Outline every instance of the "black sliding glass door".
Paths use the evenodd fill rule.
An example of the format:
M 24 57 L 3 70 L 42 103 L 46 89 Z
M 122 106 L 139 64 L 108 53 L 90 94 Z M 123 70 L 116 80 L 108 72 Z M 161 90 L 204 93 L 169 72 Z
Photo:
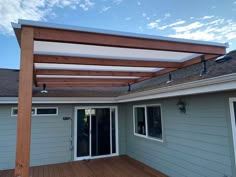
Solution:
M 112 107 L 111 108 L 106 108 L 77 108 L 76 113 L 76 125 L 75 129 L 76 129 L 75 139 L 76 143 L 75 154 L 75 158 L 76 160 L 93 158 L 101 156 L 107 156 L 116 154 L 117 150 L 116 143 L 117 145 L 116 124 L 116 109 Z

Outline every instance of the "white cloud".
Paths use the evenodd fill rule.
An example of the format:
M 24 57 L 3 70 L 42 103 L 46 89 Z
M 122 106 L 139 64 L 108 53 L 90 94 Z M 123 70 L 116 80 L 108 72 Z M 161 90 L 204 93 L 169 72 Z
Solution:
M 221 36 L 217 36 L 213 33 L 208 33 L 204 30 L 197 30 L 199 31 L 190 32 L 192 31 L 187 31 L 180 33 L 169 35 L 170 37 L 183 38 L 187 39 L 200 40 L 212 41 L 218 39 L 216 40 L 221 40 L 222 38 Z
M 234 1 L 233 4 L 236 5 L 236 1 Z
M 40 21 L 45 21 L 48 17 L 52 18 L 56 16 L 57 15 L 53 12 L 53 8 L 56 7 L 63 8 L 68 7 L 66 8 L 76 9 L 77 7 L 81 7 L 82 9 L 87 10 L 95 4 L 89 0 L 29 0 L 31 1 L 25 0 L 1 0 L 0 5 L 0 34 L 4 34 L 7 35 L 12 34 L 12 31 L 11 22 L 17 22 L 18 19 L 24 19 Z
M 139 1 L 137 1 L 137 5 L 140 6 L 141 4 L 141 2 Z
M 199 22 L 195 22 L 188 25 L 184 26 L 173 27 L 173 28 L 177 33 L 191 30 L 199 28 L 203 26 L 204 24 Z
M 147 27 L 151 29 L 158 28 L 159 27 L 158 22 L 152 22 L 147 25 Z
M 133 18 L 130 17 L 126 17 L 125 20 L 127 21 L 129 21 Z
M 194 25 L 188 25 L 187 27 L 191 26 L 196 28 L 186 28 L 185 26 L 185 30 L 179 30 L 179 27 L 176 31 L 176 28 L 172 28 L 175 30 L 175 34 L 171 34 L 170 36 L 172 37 L 183 38 L 199 40 L 212 41 L 224 42 L 226 41 L 227 42 L 233 39 L 236 39 L 236 22 L 230 21 L 232 20 L 218 19 L 214 20 L 204 24 L 197 22 L 191 24 L 196 24 Z
M 217 19 L 212 21 L 206 24 L 210 25 L 219 25 L 223 24 L 225 20 L 223 19 Z
M 107 11 L 112 7 L 110 6 L 104 6 L 100 12 L 101 13 L 103 13 Z
M 226 33 L 226 38 L 229 40 L 236 39 L 236 33 L 235 32 L 231 32 L 227 34 Z
M 205 16 L 201 19 L 205 20 L 206 19 L 210 19 L 215 17 L 213 16 Z
M 142 16 L 145 17 L 148 15 L 146 13 L 142 13 Z
M 88 11 L 89 9 L 89 8 L 93 7 L 95 3 L 89 0 L 84 0 L 84 3 L 81 3 L 80 6 L 84 11 Z
M 160 30 L 163 30 L 167 28 L 180 25 L 186 23 L 185 21 L 181 20 L 182 21 L 178 21 L 174 23 L 163 26 L 159 27 Z
M 117 5 L 121 4 L 123 1 L 124 0 L 113 0 L 113 3 Z
M 149 23 L 147 26 L 152 29 L 155 28 L 161 30 L 163 30 L 167 28 L 176 26 L 181 25 L 187 22 L 184 22 L 186 21 L 180 20 L 175 22 L 167 25 L 162 26 L 158 24 L 160 21 L 161 20 L 158 21 Z
M 201 18 L 194 18 L 190 19 L 194 22 L 187 22 L 183 20 L 177 20 L 176 22 L 172 23 L 164 24 L 164 20 L 163 19 L 159 19 L 155 21 L 151 22 L 147 24 L 147 28 L 151 29 L 160 30 L 166 30 L 167 32 L 166 36 L 167 35 L 171 37 L 182 38 L 198 40 L 213 41 L 224 42 L 228 42 L 231 40 L 236 39 L 236 22 L 230 19 L 226 20 L 225 19 L 213 16 L 205 16 Z M 195 21 L 195 22 L 192 20 L 198 20 L 196 19 L 204 20 L 204 24 L 203 21 Z

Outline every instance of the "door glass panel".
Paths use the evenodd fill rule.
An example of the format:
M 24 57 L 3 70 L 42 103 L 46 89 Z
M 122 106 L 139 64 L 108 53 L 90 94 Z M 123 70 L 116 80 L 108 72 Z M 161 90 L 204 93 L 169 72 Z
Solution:
M 77 110 L 77 157 L 89 156 L 89 143 L 90 145 L 89 136 L 89 127 L 90 121 L 89 123 L 90 117 L 90 111 L 87 109 L 80 109 L 82 110 Z
M 111 124 L 112 128 L 112 153 L 116 153 L 116 129 L 115 114 L 115 109 L 113 109 L 115 108 L 111 109 L 111 114 L 112 126 Z
M 92 151 L 92 153 L 91 151 L 92 156 L 96 156 L 103 155 L 111 154 L 110 139 L 110 109 L 108 108 L 95 108 L 97 109 L 93 109 L 92 108 L 91 113 L 95 112 L 93 113 L 95 114 L 91 114 L 91 132 L 92 148 L 91 146 Z
M 234 105 L 234 109 L 235 121 L 235 126 L 236 124 L 236 102 L 234 102 L 233 105 Z

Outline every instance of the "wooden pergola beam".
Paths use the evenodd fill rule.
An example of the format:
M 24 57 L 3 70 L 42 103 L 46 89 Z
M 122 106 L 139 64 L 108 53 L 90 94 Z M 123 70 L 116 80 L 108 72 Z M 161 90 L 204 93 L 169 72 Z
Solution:
M 188 60 L 182 63 L 181 68 L 186 67 L 191 65 L 196 64 L 201 62 L 201 56 L 194 58 L 190 60 Z M 205 55 L 205 60 L 209 60 L 217 57 L 220 55 Z
M 170 51 L 183 52 L 193 53 L 210 54 L 218 54 L 222 55 L 225 54 L 226 50 L 224 46 L 216 46 L 204 44 L 195 44 L 184 42 L 166 40 L 154 39 L 150 39 L 138 37 L 125 36 L 119 35 L 106 34 L 91 32 L 77 31 L 58 29 L 38 27 L 35 27 L 34 34 L 34 40 L 45 41 L 58 42 L 71 43 L 75 43 L 95 45 L 104 46 L 118 47 L 131 48 L 143 49 L 160 50 Z
M 18 107 L 17 130 L 16 153 L 15 172 L 14 177 L 30 177 L 30 171 L 29 167 L 30 163 L 30 150 L 31 128 L 31 118 L 32 96 L 33 73 L 33 49 L 34 45 L 33 38 L 33 28 L 27 27 L 22 27 L 21 34 L 21 52 L 19 80 L 19 86 Z
M 135 80 L 135 83 L 143 81 L 149 79 L 153 77 L 155 77 L 165 74 L 172 72 L 178 69 L 179 68 L 166 68 L 164 69 L 163 69 L 152 74 L 152 77 L 143 77 Z M 201 61 L 201 56 L 194 58 L 190 60 L 188 60 L 184 62 L 181 64 L 181 68 L 182 68 L 193 65 L 194 64 L 200 63 Z M 209 60 L 217 57 L 220 55 L 205 55 L 205 60 Z
M 86 87 L 119 87 L 128 86 L 128 84 L 126 83 L 47 83 L 46 86 L 48 88 L 69 88 Z M 38 83 L 39 87 L 43 87 L 43 83 Z
M 67 75 L 84 76 L 126 76 L 143 77 L 151 77 L 152 75 L 152 73 L 150 72 L 131 72 L 113 71 L 101 71 L 83 70 L 53 70 L 41 69 L 37 69 L 36 71 L 36 75 Z
M 46 83 L 44 84 L 56 82 L 57 83 L 64 83 L 62 82 L 66 83 L 70 82 L 71 84 L 71 82 L 78 83 L 84 82 L 95 83 L 107 82 L 112 83 L 128 83 L 133 81 L 136 79 L 115 79 L 111 78 L 113 79 L 107 78 L 37 78 L 37 82 L 40 83 Z
M 149 67 L 168 68 L 177 68 L 181 66 L 181 63 L 177 62 L 154 61 L 132 60 L 114 59 L 89 58 L 87 57 L 79 57 L 65 56 L 45 55 L 37 55 L 37 53 L 34 57 L 34 62 L 37 63 L 45 63 L 64 64 L 73 64 L 88 65 L 92 65 L 111 66 L 119 66 L 138 67 Z

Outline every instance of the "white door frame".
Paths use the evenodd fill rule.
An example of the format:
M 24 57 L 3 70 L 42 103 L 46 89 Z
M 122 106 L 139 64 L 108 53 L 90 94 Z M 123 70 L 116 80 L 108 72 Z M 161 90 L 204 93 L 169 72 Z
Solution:
M 232 98 L 229 98 L 230 112 L 231 120 L 232 132 L 233 142 L 234 150 L 235 164 L 235 168 L 236 166 L 236 128 L 235 119 L 236 117 L 235 112 L 236 110 L 234 110 L 234 101 L 236 104 L 236 97 Z
M 93 159 L 107 157 L 118 156 L 119 154 L 119 142 L 118 123 L 118 107 L 116 106 L 76 106 L 74 109 L 74 160 L 76 161 L 78 160 Z M 90 131 L 89 142 L 89 156 L 81 157 L 77 157 L 77 135 L 76 137 L 77 131 L 77 110 L 80 109 L 92 109 L 95 108 L 109 108 L 110 110 L 110 121 L 111 119 L 111 109 L 115 109 L 115 116 L 116 140 L 116 153 L 112 153 L 112 141 L 110 141 L 111 146 L 111 154 L 106 155 L 94 156 L 91 155 L 91 120 L 90 123 L 90 128 L 89 133 Z M 110 138 L 111 136 L 111 132 L 113 131 L 110 131 Z M 91 119 L 91 114 L 90 116 L 90 121 Z M 110 122 L 110 127 L 111 125 L 111 120 Z

